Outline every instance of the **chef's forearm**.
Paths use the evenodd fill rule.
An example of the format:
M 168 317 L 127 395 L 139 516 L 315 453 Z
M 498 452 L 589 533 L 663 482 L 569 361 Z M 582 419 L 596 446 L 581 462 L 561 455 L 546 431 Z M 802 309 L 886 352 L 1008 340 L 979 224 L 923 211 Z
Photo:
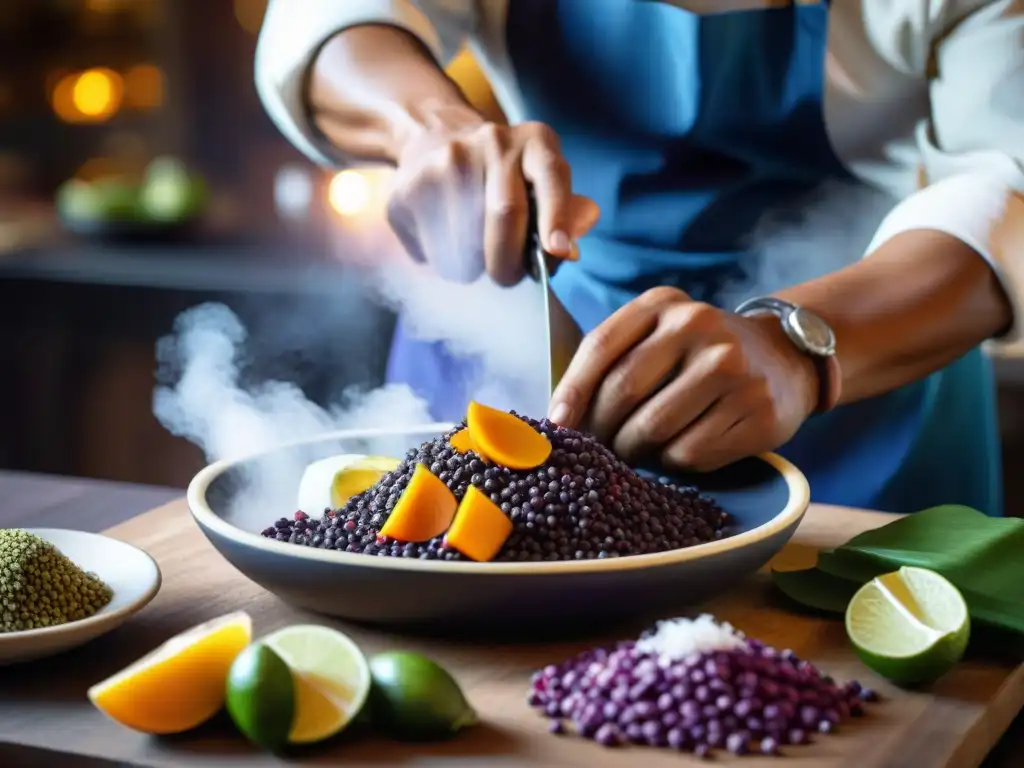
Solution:
M 308 99 L 312 120 L 319 130 L 346 156 L 395 163 L 409 138 L 421 131 L 441 125 L 473 124 L 483 120 L 469 105 L 456 85 L 437 64 L 423 45 L 412 35 L 395 27 L 379 25 L 366 25 L 349 28 L 331 38 L 323 47 L 314 62 L 309 78 Z
M 837 337 L 837 351 L 843 372 L 842 402 L 850 402 L 877 395 L 919 379 L 945 366 L 988 338 L 1007 328 L 1012 320 L 1012 309 L 995 273 L 980 255 L 961 241 L 943 232 L 915 229 L 893 237 L 865 259 L 842 270 L 778 293 L 780 297 L 821 314 L 832 325 Z

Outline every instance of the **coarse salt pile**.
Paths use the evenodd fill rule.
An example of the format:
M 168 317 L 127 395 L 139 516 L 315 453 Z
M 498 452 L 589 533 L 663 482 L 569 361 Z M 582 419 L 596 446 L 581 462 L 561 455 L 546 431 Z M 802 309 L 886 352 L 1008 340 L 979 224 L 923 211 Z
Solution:
M 876 700 L 876 694 L 853 681 L 841 686 L 787 649 L 782 652 L 746 637 L 727 623 L 720 623 L 708 614 L 697 618 L 663 621 L 636 641 L 623 642 L 610 649 L 594 649 L 534 674 L 528 702 L 553 720 L 551 732 L 563 733 L 568 720 L 577 733 L 608 747 L 631 743 L 691 751 L 698 756 L 708 756 L 715 747 L 740 755 L 754 750 L 767 755 L 778 754 L 781 745 L 807 744 L 811 732 L 830 733 L 845 719 L 863 714 L 863 702 Z

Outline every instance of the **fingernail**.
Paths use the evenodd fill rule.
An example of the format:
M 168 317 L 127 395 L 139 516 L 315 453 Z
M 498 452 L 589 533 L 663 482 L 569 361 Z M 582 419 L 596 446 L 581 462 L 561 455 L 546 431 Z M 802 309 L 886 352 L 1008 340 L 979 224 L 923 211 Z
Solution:
M 565 402 L 558 402 L 553 405 L 549 414 L 549 420 L 558 425 L 562 425 L 571 417 L 571 409 Z
M 572 249 L 572 242 L 567 233 L 561 230 L 556 230 L 550 233 L 548 247 L 549 251 L 561 255 L 570 253 Z

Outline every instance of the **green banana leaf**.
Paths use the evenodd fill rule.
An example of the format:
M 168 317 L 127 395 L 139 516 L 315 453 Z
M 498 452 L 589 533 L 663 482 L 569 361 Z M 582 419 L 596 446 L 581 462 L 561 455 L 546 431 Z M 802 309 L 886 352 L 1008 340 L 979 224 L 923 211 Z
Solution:
M 860 586 L 875 577 L 907 565 L 928 568 L 942 574 L 961 590 L 973 619 L 980 624 L 1024 635 L 1024 519 L 990 517 L 965 506 L 947 505 L 921 511 L 859 535 L 837 549 L 820 552 L 816 568 L 785 572 L 773 571 L 773 579 L 777 587 L 792 600 L 814 609 L 834 613 L 843 613 L 851 597 Z

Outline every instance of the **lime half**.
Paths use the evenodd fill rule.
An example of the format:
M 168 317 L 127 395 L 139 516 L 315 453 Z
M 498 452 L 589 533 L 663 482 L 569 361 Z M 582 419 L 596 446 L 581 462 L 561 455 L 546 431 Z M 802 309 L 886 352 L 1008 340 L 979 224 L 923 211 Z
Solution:
M 875 578 L 860 588 L 847 607 L 845 621 L 847 633 L 861 660 L 874 671 L 898 684 L 911 685 L 928 683 L 948 672 L 963 656 L 969 640 L 970 620 L 967 605 L 958 589 L 941 575 L 927 569 L 904 566 L 898 571 Z
M 294 715 L 288 737 L 289 744 L 305 744 L 319 742 L 341 732 L 359 713 L 367 699 L 372 684 L 368 662 L 355 643 L 345 635 L 331 628 L 315 625 L 296 625 L 279 630 L 259 641 L 275 652 L 291 670 L 294 686 Z
M 281 749 L 287 742 L 294 719 L 294 687 L 292 674 L 286 663 L 269 647 L 261 643 L 253 643 L 236 657 L 228 675 L 225 701 L 228 713 L 240 731 L 253 742 L 275 752 Z

